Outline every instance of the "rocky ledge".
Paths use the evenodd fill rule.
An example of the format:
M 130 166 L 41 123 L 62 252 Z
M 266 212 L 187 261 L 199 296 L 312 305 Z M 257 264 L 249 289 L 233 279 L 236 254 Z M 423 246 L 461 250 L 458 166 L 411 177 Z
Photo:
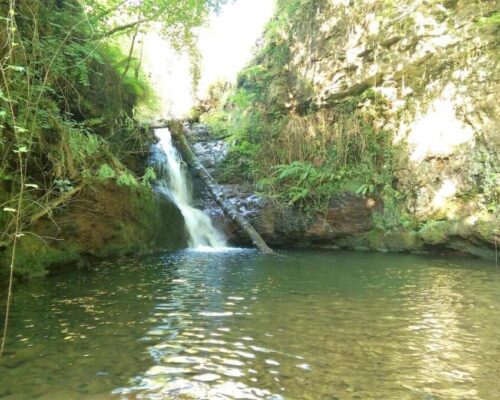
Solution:
M 303 247 L 389 251 L 399 252 L 406 251 L 419 253 L 436 252 L 447 254 L 462 253 L 491 259 L 495 259 L 495 230 L 496 224 L 492 215 L 492 221 L 478 221 L 473 224 L 468 221 L 452 220 L 428 221 L 417 229 L 405 228 L 401 227 L 389 230 L 377 226 L 376 215 L 384 211 L 384 205 L 381 200 L 345 192 L 332 199 L 325 210 L 311 214 L 304 213 L 301 209 L 278 204 L 256 195 L 251 184 L 221 184 L 225 195 L 254 226 L 271 247 Z M 213 173 L 227 153 L 227 146 L 223 141 L 211 139 L 206 126 L 199 124 L 194 124 L 191 129 L 190 141 L 196 154 L 208 170 Z M 241 233 L 236 225 L 226 218 L 216 203 L 200 185 L 195 185 L 200 206 L 211 216 L 217 226 L 224 231 L 230 242 L 240 245 L 249 245 L 248 239 Z

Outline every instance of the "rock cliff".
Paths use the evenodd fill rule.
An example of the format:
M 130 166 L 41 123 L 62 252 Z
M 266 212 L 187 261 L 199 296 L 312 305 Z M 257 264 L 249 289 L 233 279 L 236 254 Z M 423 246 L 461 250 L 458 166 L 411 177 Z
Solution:
M 500 231 L 499 187 L 500 105 L 496 98 L 500 90 L 499 44 L 500 40 L 500 15 L 495 1 L 371 0 L 302 0 L 280 2 L 252 63 L 240 73 L 235 94 L 224 106 L 228 116 L 230 138 L 236 153 L 233 159 L 249 158 L 249 180 L 273 204 L 272 211 L 260 212 L 262 231 L 272 236 L 281 230 L 281 242 L 387 250 L 410 250 L 449 249 L 493 258 Z M 306 214 L 302 210 L 321 196 L 322 206 Z M 253 113 L 268 124 L 263 128 L 248 117 Z M 372 155 L 369 162 L 359 155 L 365 152 Z M 278 196 L 284 187 L 288 197 Z M 246 173 L 240 160 L 240 175 Z M 291 168 L 299 171 L 296 179 Z M 234 169 L 229 181 L 235 181 Z

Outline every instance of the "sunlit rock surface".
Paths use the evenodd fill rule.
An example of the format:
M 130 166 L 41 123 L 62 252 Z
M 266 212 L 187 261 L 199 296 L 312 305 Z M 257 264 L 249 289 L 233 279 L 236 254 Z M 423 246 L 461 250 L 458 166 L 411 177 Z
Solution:
M 392 2 L 368 0 L 358 2 L 321 0 L 317 2 L 305 1 L 291 13 L 284 5 L 275 19 L 285 19 L 285 28 L 276 30 L 277 40 L 288 44 L 292 55 L 291 61 L 281 70 L 284 79 L 274 79 L 266 95 L 282 111 L 328 108 L 370 89 L 382 95 L 387 101 L 383 110 L 374 108 L 368 98 L 361 107 L 375 114 L 374 129 L 391 132 L 396 153 L 396 165 L 393 183 L 396 190 L 407 195 L 403 206 L 422 228 L 398 232 L 374 231 L 372 211 L 385 208 L 375 198 L 371 208 L 365 206 L 367 199 L 353 199 L 346 204 L 342 197 L 333 201 L 326 213 L 310 220 L 302 219 L 293 212 L 272 210 L 262 205 L 251 205 L 252 190 L 244 187 L 227 187 L 228 192 L 243 212 L 249 213 L 267 240 L 289 244 L 307 245 L 315 242 L 333 246 L 395 250 L 417 250 L 425 248 L 444 247 L 492 258 L 500 230 L 499 205 L 500 103 L 496 97 L 500 90 L 500 69 L 498 59 L 499 39 L 498 12 L 494 2 L 472 1 L 399 0 Z M 211 153 L 212 160 L 204 160 L 208 167 L 213 168 L 213 154 L 217 146 L 213 143 L 198 154 Z M 428 233 L 436 228 L 435 222 L 440 222 L 440 240 Z M 253 61 L 258 67 L 265 54 Z M 273 58 L 268 58 L 266 66 L 273 65 Z M 199 142 L 195 147 L 204 148 Z

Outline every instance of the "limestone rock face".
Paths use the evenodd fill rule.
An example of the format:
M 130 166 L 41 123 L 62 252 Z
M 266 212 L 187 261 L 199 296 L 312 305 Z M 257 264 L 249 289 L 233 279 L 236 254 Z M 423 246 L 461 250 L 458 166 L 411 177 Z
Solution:
M 312 102 L 321 107 L 331 105 L 340 100 L 371 88 L 390 100 L 390 107 L 378 115 L 377 128 L 391 131 L 394 136 L 394 144 L 401 144 L 397 177 L 401 189 L 413 192 L 412 206 L 414 214 L 423 220 L 432 218 L 443 219 L 463 218 L 474 215 L 478 218 L 498 203 L 500 127 L 500 104 L 495 97 L 500 90 L 500 69 L 498 55 L 500 39 L 498 22 L 492 20 L 498 13 L 494 2 L 472 1 L 413 1 L 401 0 L 389 3 L 375 0 L 354 2 L 344 1 L 322 1 L 308 10 L 304 7 L 303 16 L 289 28 L 295 30 L 294 39 L 289 43 L 294 56 L 290 68 L 298 74 L 300 80 L 311 82 L 313 89 Z M 459 199 L 463 193 L 467 199 Z
M 448 249 L 494 258 L 495 247 L 500 241 L 500 103 L 497 98 L 500 91 L 500 21 L 497 1 L 390 0 L 300 0 L 294 1 L 278 1 L 278 8 L 252 64 L 242 72 L 237 87 L 245 90 L 251 83 L 261 91 L 257 94 L 266 102 L 257 103 L 255 107 L 265 107 L 282 117 L 306 116 L 311 120 L 325 110 L 333 110 L 351 99 L 368 115 L 374 132 L 388 132 L 392 138 L 393 166 L 389 193 L 377 188 L 367 199 L 341 190 L 321 212 L 306 217 L 302 210 L 259 199 L 253 206 L 249 200 L 253 188 L 229 187 L 238 206 L 249 214 L 266 240 L 275 245 L 313 245 L 335 247 L 366 248 L 386 251 Z M 389 209 L 398 209 L 412 221 L 401 219 L 388 226 L 379 220 Z M 368 91 L 383 99 L 383 106 L 377 105 L 373 96 L 365 96 Z M 267 77 L 263 87 L 259 77 Z
M 270 204 L 255 208 L 255 223 L 271 243 L 317 244 L 390 250 L 445 248 L 490 257 L 494 256 L 495 245 L 500 242 L 500 103 L 497 98 L 500 91 L 500 30 L 498 7 L 495 1 L 383 0 L 303 0 L 278 3 L 278 10 L 253 64 L 240 79 L 239 87 L 245 88 L 247 76 L 272 70 L 273 78 L 262 97 L 268 99 L 269 108 L 282 115 L 312 114 L 331 109 L 352 98 L 362 99 L 358 105 L 370 115 L 375 132 L 389 132 L 392 138 L 395 165 L 392 180 L 393 194 L 368 199 L 340 192 L 323 213 L 305 218 L 300 211 Z M 412 218 L 412 225 L 379 226 L 376 216 L 390 207 L 397 207 Z M 385 99 L 384 107 L 377 107 L 370 98 L 361 96 L 368 89 Z M 235 196 L 245 209 L 251 190 L 244 190 L 241 196 Z M 289 50 L 286 60 L 277 58 L 276 45 Z

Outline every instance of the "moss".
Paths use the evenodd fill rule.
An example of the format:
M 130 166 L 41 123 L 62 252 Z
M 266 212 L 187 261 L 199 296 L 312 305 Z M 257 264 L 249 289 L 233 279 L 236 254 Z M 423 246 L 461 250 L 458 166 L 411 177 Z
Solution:
M 448 240 L 449 223 L 446 221 L 438 221 L 430 220 L 418 231 L 418 235 L 426 244 L 435 245 L 443 244 Z
M 495 250 L 491 248 L 491 249 L 477 245 L 470 241 L 460 238 L 452 238 L 447 245 L 447 247 L 456 251 L 460 253 L 471 255 L 482 258 L 491 260 L 495 260 L 496 256 Z
M 138 233 L 142 231 L 142 236 L 140 242 L 143 251 L 166 249 L 177 249 L 187 246 L 187 238 L 184 226 L 184 220 L 178 208 L 168 199 L 161 195 L 156 194 L 149 189 L 142 187 L 131 199 L 131 206 L 134 211 L 134 220 L 132 224 L 129 223 L 123 230 L 125 236 L 123 236 L 125 243 L 138 243 Z
M 20 239 L 15 264 L 15 277 L 22 279 L 42 276 L 52 271 L 76 267 L 84 263 L 101 259 L 111 259 L 131 255 L 146 254 L 154 251 L 179 249 L 186 246 L 187 242 L 182 215 L 175 205 L 168 200 L 153 193 L 150 188 L 139 186 L 135 188 L 119 187 L 109 182 L 94 181 L 91 187 L 83 190 L 78 201 L 63 209 L 55 211 L 52 217 L 56 224 L 46 220 L 41 220 L 29 229 L 41 237 L 65 238 L 61 241 L 53 241 L 48 238 L 46 243 L 32 235 L 25 235 Z M 0 282 L 7 275 L 10 255 L 10 247 L 0 252 Z
M 368 232 L 363 234 L 353 235 L 344 237 L 335 241 L 335 245 L 340 248 L 343 248 L 359 250 L 374 250 L 384 252 L 390 251 L 392 252 L 419 251 L 422 247 L 422 241 L 418 236 L 417 231 L 401 229 L 389 231 L 378 229 L 373 229 Z
M 498 242 L 500 235 L 500 219 L 492 217 L 488 219 L 481 219 L 475 224 L 475 228 L 476 234 L 479 238 L 483 240 L 491 243 L 495 243 L 495 238 Z
M 210 135 L 215 138 L 222 138 L 227 136 L 230 128 L 230 124 L 229 117 L 227 113 L 223 111 L 216 111 L 200 115 L 200 122 L 204 123 L 208 125 Z
M 81 256 L 75 248 L 70 246 L 66 248 L 59 249 L 48 245 L 39 239 L 32 236 L 24 236 L 19 240 L 16 252 L 15 269 L 15 276 L 22 279 L 44 276 L 52 269 L 56 269 L 69 266 L 77 266 L 82 260 Z M 10 251 L 3 252 L 3 266 L 9 265 Z
M 374 229 L 367 233 L 365 236 L 369 244 L 369 248 L 374 250 L 381 251 L 387 251 L 384 238 L 384 232 L 380 230 L 376 229 Z
M 392 230 L 394 231 L 385 232 L 383 236 L 385 247 L 390 251 L 394 251 L 398 252 L 405 251 L 414 251 L 420 249 L 422 246 L 422 242 L 420 238 L 416 232 L 411 230 Z
M 344 237 L 335 241 L 335 245 L 339 247 L 339 248 L 359 250 L 368 250 L 371 248 L 369 240 L 367 235 L 353 235 L 351 236 Z

